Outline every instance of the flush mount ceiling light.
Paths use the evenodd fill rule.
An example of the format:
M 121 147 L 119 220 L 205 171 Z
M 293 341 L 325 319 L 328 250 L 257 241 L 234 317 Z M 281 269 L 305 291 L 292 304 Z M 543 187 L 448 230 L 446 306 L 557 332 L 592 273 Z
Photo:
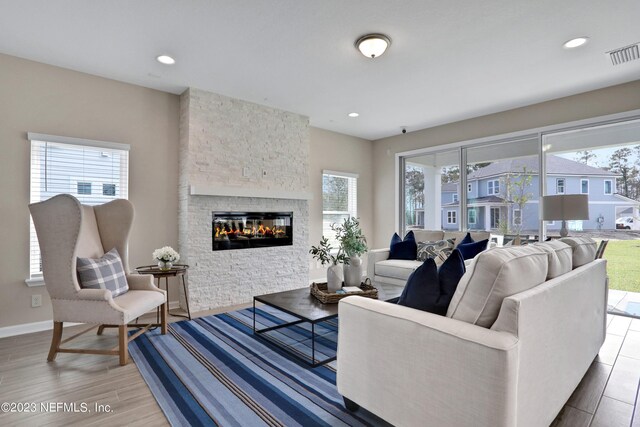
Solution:
M 566 41 L 563 45 L 564 48 L 569 49 L 575 48 L 584 45 L 589 39 L 589 37 L 583 36 L 579 37 Z
M 355 43 L 356 48 L 365 56 L 369 58 L 375 58 L 381 56 L 386 50 L 391 43 L 391 40 L 386 36 L 382 34 L 369 34 L 363 36 L 358 39 Z
M 159 55 L 161 56 L 157 56 L 156 60 L 161 63 L 167 65 L 172 65 L 176 63 L 175 59 L 170 56 L 166 55 Z
M 354 118 L 359 116 L 359 113 L 355 112 L 351 112 L 353 113 L 349 113 L 348 116 Z

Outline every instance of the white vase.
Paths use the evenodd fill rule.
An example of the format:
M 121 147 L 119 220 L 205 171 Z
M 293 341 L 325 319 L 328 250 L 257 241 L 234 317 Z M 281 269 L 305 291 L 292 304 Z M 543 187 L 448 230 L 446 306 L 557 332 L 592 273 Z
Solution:
M 341 265 L 331 265 L 327 271 L 327 289 L 329 293 L 334 293 L 342 287 L 343 277 L 343 270 Z
M 345 286 L 354 286 L 359 287 L 361 283 L 363 271 L 362 263 L 362 259 L 358 256 L 351 256 L 349 259 L 349 265 L 343 265 L 344 272 L 344 276 Z

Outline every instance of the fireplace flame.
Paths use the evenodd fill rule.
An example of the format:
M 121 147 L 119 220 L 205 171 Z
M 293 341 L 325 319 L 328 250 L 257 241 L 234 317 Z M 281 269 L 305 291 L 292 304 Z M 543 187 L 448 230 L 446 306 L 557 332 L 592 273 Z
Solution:
M 218 226 L 215 229 L 215 238 L 222 238 L 222 239 L 231 237 L 235 238 L 239 236 L 250 237 L 282 237 L 286 235 L 286 231 L 282 228 L 276 227 L 272 228 L 261 225 L 256 229 L 256 227 L 250 228 L 246 227 L 241 230 L 225 230 Z

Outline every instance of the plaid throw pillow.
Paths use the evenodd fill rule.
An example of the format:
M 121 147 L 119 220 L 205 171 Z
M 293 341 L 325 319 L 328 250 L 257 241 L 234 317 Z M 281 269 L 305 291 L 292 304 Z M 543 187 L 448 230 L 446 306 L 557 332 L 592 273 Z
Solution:
M 437 261 L 445 261 L 454 249 L 455 245 L 455 238 L 445 240 L 421 242 L 418 243 L 417 260 L 422 261 L 431 258 Z
M 101 258 L 95 259 L 77 257 L 77 271 L 81 288 L 88 289 L 108 289 L 114 298 L 125 293 L 129 290 L 122 262 L 119 254 L 115 248 L 106 253 Z

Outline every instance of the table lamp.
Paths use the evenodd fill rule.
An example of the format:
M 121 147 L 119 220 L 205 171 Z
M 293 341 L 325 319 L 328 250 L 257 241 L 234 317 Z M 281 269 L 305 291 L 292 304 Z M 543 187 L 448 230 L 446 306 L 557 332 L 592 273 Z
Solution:
M 560 232 L 560 237 L 564 237 L 568 236 L 567 220 L 588 220 L 589 216 L 588 195 L 578 194 L 571 194 L 569 195 L 551 195 L 542 197 L 543 206 L 542 219 L 546 221 L 555 220 L 561 220 L 562 224 Z

